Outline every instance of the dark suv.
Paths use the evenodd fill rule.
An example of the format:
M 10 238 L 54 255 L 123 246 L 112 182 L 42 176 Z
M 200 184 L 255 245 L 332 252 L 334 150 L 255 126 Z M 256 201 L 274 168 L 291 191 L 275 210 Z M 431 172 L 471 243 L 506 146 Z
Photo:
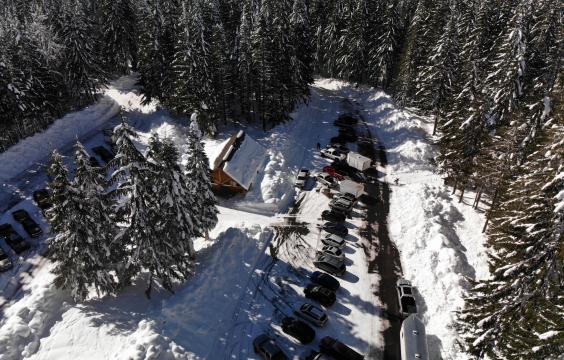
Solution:
M 336 359 L 345 360 L 363 360 L 364 356 L 352 349 L 348 346 L 337 340 L 331 337 L 327 336 L 322 338 L 320 344 L 320 348 L 321 352 L 326 354 Z
M 305 322 L 291 317 L 285 317 L 282 321 L 282 328 L 283 332 L 295 338 L 301 342 L 299 343 L 306 344 L 311 343 L 315 337 L 315 330 Z
M 304 290 L 304 293 L 307 298 L 314 300 L 318 302 L 323 306 L 328 307 L 334 304 L 336 300 L 335 292 L 323 286 L 316 284 L 308 284 Z
M 48 190 L 46 189 L 40 189 L 33 192 L 33 198 L 37 205 L 41 210 L 44 210 L 49 208 L 53 205 L 52 204 L 50 200 L 50 195 Z
M 0 237 L 4 239 L 9 246 L 14 250 L 16 254 L 19 254 L 26 250 L 30 248 L 30 246 L 13 228 L 10 224 L 2 224 L 0 227 Z
M 32 237 L 36 237 L 40 236 L 43 232 L 37 223 L 32 219 L 27 211 L 21 209 L 13 212 L 12 211 L 12 215 L 15 220 L 20 223 L 26 232 Z
M 253 347 L 255 352 L 260 355 L 263 359 L 268 360 L 287 360 L 288 358 L 280 348 L 275 341 L 266 334 L 262 334 L 253 340 Z
M 101 157 L 104 162 L 108 163 L 116 156 L 110 151 L 102 146 L 99 146 L 92 148 L 92 151 L 99 156 Z

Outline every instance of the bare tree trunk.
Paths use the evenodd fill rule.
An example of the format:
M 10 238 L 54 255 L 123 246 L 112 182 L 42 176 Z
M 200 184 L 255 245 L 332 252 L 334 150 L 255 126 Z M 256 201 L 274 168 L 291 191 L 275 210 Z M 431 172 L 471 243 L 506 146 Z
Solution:
M 486 216 L 486 220 L 482 231 L 483 234 L 486 230 L 491 216 L 492 209 L 493 210 L 496 205 L 498 194 L 498 190 L 496 187 L 492 201 L 492 203 L 489 210 L 488 211 Z
M 436 133 L 436 131 L 438 126 L 439 114 L 435 114 L 434 124 L 433 129 L 432 135 L 435 135 Z
M 145 294 L 148 299 L 152 298 L 151 297 L 152 286 L 153 280 L 153 274 L 151 274 L 150 277 L 147 289 L 145 290 Z
M 453 190 L 452 195 L 454 195 L 456 191 L 458 182 L 457 181 L 456 179 L 453 185 Z
M 475 199 L 473 204 L 473 208 L 477 209 L 480 201 L 481 199 L 482 194 L 482 190 L 483 189 L 479 188 L 477 193 L 476 194 Z
M 465 190 L 465 187 L 462 187 L 460 195 L 459 200 L 458 202 L 460 203 L 462 202 Z

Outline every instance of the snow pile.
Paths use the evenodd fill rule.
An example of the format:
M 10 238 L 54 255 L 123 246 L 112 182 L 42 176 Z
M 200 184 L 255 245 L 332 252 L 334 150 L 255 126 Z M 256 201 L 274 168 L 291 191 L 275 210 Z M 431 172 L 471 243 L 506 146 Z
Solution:
M 34 280 L 29 288 L 24 289 L 25 297 L 14 305 L 6 309 L 4 313 L 4 319 L 0 328 L 0 360 L 18 359 L 32 355 L 39 349 L 41 337 L 47 336 L 52 326 L 60 319 L 62 313 L 69 308 L 70 296 L 64 292 L 56 289 L 52 282 L 54 277 L 50 272 L 50 265 L 41 271 Z
M 391 203 L 388 221 L 392 238 L 398 246 L 405 278 L 411 280 L 416 289 L 420 315 L 426 326 L 431 359 L 467 359 L 456 347 L 457 332 L 452 328 L 455 318 L 455 311 L 463 306 L 462 294 L 469 285 L 466 278 L 483 278 L 489 275 L 484 245 L 485 238 L 481 231 L 484 220 L 483 214 L 472 209 L 473 193 L 467 192 L 463 202 L 458 204 L 458 197 L 453 197 L 429 161 L 436 155 L 436 150 L 431 144 L 432 120 L 416 116 L 407 111 L 396 108 L 389 96 L 381 92 L 372 90 L 358 91 L 348 89 L 349 98 L 358 100 L 364 108 L 363 114 L 372 132 L 385 147 L 388 163 L 384 180 L 391 184 L 395 178 L 399 178 L 399 186 L 391 185 Z

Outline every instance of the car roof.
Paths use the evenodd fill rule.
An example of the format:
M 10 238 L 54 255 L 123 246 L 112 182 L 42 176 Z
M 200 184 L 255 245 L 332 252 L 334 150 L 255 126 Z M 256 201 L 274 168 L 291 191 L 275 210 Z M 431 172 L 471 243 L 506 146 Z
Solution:
M 339 267 L 341 263 L 337 258 L 331 256 L 325 255 L 321 255 L 317 257 L 317 261 L 320 262 L 324 262 L 336 267 Z

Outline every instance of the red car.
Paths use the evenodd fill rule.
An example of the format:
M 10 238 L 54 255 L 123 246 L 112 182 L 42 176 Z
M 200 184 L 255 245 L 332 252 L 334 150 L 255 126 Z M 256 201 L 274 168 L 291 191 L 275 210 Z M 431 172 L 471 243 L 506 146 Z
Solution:
M 334 177 L 338 180 L 341 181 L 345 179 L 345 177 L 336 171 L 333 167 L 329 166 L 325 166 L 323 169 L 323 171 L 329 174 Z

